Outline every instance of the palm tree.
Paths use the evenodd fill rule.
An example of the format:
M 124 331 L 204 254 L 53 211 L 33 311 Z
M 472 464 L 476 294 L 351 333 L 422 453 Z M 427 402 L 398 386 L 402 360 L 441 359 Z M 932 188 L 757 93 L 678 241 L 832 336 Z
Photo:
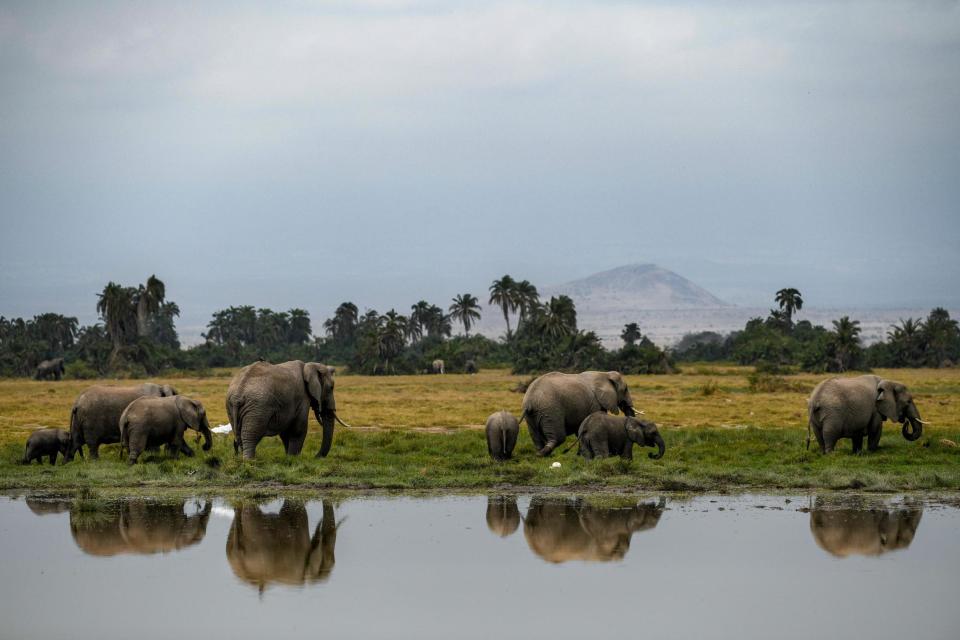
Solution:
M 383 322 L 378 335 L 378 353 L 385 361 L 384 371 L 389 373 L 389 358 L 398 356 L 402 351 L 406 342 L 408 319 L 391 308 L 383 317 Z
M 838 370 L 842 372 L 850 369 L 859 355 L 860 350 L 859 337 L 861 330 L 859 321 L 850 319 L 847 315 L 833 322 L 834 329 L 832 339 L 833 349 Z
M 625 325 L 621 335 L 621 337 L 627 346 L 632 346 L 641 339 L 642 334 L 637 323 L 633 322 Z
M 924 326 L 922 320 L 916 320 L 912 317 L 905 320 L 901 319 L 899 326 L 893 324 L 887 334 L 889 344 L 899 366 L 921 366 L 924 352 Z
M 517 284 L 512 277 L 508 275 L 504 275 L 501 279 L 493 281 L 489 289 L 490 293 L 489 304 L 500 306 L 507 326 L 507 337 L 509 338 L 511 334 L 511 330 L 509 318 L 509 312 L 516 311 L 518 301 L 517 288 Z
M 98 294 L 97 311 L 105 322 L 106 330 L 112 342 L 114 355 L 120 350 L 135 330 L 137 318 L 134 298 L 137 291 L 128 287 L 124 287 L 111 281 L 105 287 L 102 293 Z
M 426 313 L 425 326 L 429 337 L 442 339 L 450 337 L 453 330 L 450 314 L 444 314 L 442 309 L 435 305 L 430 305 Z
M 546 335 L 555 338 L 577 333 L 575 307 L 572 299 L 565 295 L 561 295 L 556 297 L 552 297 L 543 308 L 539 326 Z
M 775 301 L 779 304 L 780 308 L 785 314 L 785 320 L 788 328 L 792 328 L 793 324 L 792 320 L 794 312 L 802 309 L 803 303 L 801 293 L 796 288 L 786 288 L 779 290 L 776 294 Z
M 515 284 L 516 308 L 519 312 L 518 325 L 518 329 L 522 323 L 532 315 L 532 311 L 539 303 L 539 294 L 535 286 L 525 279 Z
M 481 316 L 479 303 L 476 297 L 468 293 L 458 295 L 453 299 L 449 309 L 451 317 L 455 320 L 459 320 L 463 325 L 466 336 L 469 337 L 469 331 L 474 322 L 480 320 Z
M 150 275 L 145 285 L 140 285 L 137 291 L 136 298 L 137 332 L 140 337 L 149 335 L 151 317 L 159 312 L 165 298 L 165 284 L 154 275 Z
M 309 314 L 307 311 L 299 308 L 295 308 L 288 311 L 289 319 L 289 326 L 287 339 L 288 343 L 298 345 L 305 343 L 309 340 L 312 330 Z
M 928 364 L 935 367 L 940 367 L 947 360 L 948 352 L 957 341 L 960 334 L 957 321 L 950 318 L 949 312 L 943 308 L 939 307 L 932 310 L 925 321 L 922 333 L 925 340 L 928 353 Z
M 409 332 L 413 340 L 420 340 L 423 336 L 424 332 L 430 321 L 432 305 L 425 300 L 422 300 L 411 306 L 410 323 Z
M 342 342 L 349 342 L 354 336 L 358 325 L 359 315 L 357 306 L 351 302 L 344 302 L 339 305 L 335 311 L 334 317 L 329 319 L 324 322 L 324 328 L 328 336 L 335 341 Z

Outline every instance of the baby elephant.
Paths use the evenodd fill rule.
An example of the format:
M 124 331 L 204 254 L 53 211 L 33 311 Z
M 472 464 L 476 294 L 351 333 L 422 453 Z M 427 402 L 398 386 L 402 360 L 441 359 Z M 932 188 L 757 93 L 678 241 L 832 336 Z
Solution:
M 194 453 L 184 440 L 183 435 L 187 428 L 193 429 L 203 435 L 205 440 L 202 450 L 208 451 L 212 445 L 212 436 L 204 407 L 201 403 L 183 396 L 170 397 L 140 397 L 130 403 L 120 417 L 121 450 L 126 449 L 129 453 L 128 464 L 135 464 L 141 453 L 146 449 L 166 445 L 168 453 L 176 457 L 180 451 L 191 457 Z
M 659 459 L 664 455 L 665 445 L 655 423 L 633 417 L 612 415 L 601 411 L 590 414 L 581 424 L 578 433 L 581 454 L 587 459 L 600 458 L 618 455 L 627 460 L 632 460 L 632 449 L 634 444 L 658 447 L 658 452 L 647 454 L 650 459 Z
M 28 438 L 22 463 L 28 464 L 37 459 L 42 465 L 42 458 L 48 456 L 51 465 L 55 465 L 58 453 L 66 456 L 70 446 L 70 435 L 67 431 L 57 428 L 45 428 L 34 432 Z
M 511 458 L 519 433 L 519 424 L 516 418 L 510 413 L 506 411 L 499 411 L 489 416 L 486 422 L 486 434 L 489 454 L 495 460 L 502 461 Z

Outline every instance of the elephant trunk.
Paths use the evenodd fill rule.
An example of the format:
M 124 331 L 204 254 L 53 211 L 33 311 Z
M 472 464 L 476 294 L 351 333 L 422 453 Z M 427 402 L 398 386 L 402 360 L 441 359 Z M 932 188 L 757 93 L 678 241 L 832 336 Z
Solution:
M 212 446 L 212 434 L 208 423 L 205 418 L 201 426 L 200 432 L 204 439 L 204 443 L 201 448 L 205 451 L 209 451 Z
M 335 421 L 335 413 L 327 412 L 319 413 L 317 417 L 322 426 L 322 441 L 320 449 L 317 454 L 317 457 L 325 457 L 328 453 L 332 444 Z
M 656 433 L 654 437 L 654 443 L 658 449 L 657 453 L 649 453 L 648 457 L 655 460 L 660 459 L 664 455 L 665 449 L 665 443 L 662 437 L 659 433 Z
M 922 425 L 922 421 L 916 408 L 911 405 L 908 409 L 906 419 L 903 424 L 902 430 L 902 434 L 905 439 L 909 441 L 915 441 L 921 437 L 923 429 Z

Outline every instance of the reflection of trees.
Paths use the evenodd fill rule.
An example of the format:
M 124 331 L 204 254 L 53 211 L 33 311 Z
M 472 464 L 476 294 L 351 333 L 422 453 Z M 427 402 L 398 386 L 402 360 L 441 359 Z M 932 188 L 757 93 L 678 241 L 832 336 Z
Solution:
M 307 512 L 302 502 L 285 500 L 278 514 L 264 513 L 258 505 L 246 503 L 236 507 L 226 546 L 227 558 L 235 575 L 248 583 L 258 586 L 261 591 L 272 583 L 291 585 L 324 582 L 329 579 L 335 563 L 335 546 L 338 527 L 332 502 L 323 500 L 323 518 L 310 538 Z
M 535 554 L 550 562 L 559 563 L 575 560 L 588 561 L 613 561 L 623 559 L 627 553 L 633 533 L 656 528 L 666 503 L 662 501 L 658 504 L 642 504 L 624 508 L 598 507 L 584 504 L 580 501 L 557 501 L 533 497 L 524 520 L 524 534 L 530 548 Z
M 78 547 L 87 554 L 101 556 L 111 556 L 121 554 L 150 554 L 174 551 L 197 544 L 204 538 L 212 506 L 208 499 L 200 512 L 188 516 L 184 511 L 185 501 L 160 503 L 147 500 L 137 499 L 124 501 L 118 504 L 92 505 L 80 502 L 75 503 L 70 513 L 71 532 Z
M 923 509 L 913 505 L 897 508 L 873 507 L 847 507 L 833 508 L 819 496 L 810 515 L 810 527 L 815 541 L 824 550 L 837 557 L 846 557 L 852 555 L 877 556 L 887 552 L 909 547 L 921 520 Z

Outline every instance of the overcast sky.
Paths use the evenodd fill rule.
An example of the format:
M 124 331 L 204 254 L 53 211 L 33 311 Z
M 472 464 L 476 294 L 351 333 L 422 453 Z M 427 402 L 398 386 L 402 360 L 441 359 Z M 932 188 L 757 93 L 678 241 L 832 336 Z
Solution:
M 445 304 L 459 290 L 483 294 L 492 278 L 507 273 L 547 286 L 630 262 L 656 262 L 741 305 L 769 305 L 773 290 L 795 285 L 810 306 L 960 305 L 960 5 L 956 2 L 452 2 L 382 1 L 179 3 L 3 2 L 0 12 L 0 314 L 29 316 L 49 309 L 93 321 L 95 294 L 110 279 L 134 286 L 155 272 L 184 311 L 186 324 L 203 324 L 213 310 L 231 304 L 308 308 L 319 322 L 346 298 L 363 307 L 406 309 L 420 297 Z

